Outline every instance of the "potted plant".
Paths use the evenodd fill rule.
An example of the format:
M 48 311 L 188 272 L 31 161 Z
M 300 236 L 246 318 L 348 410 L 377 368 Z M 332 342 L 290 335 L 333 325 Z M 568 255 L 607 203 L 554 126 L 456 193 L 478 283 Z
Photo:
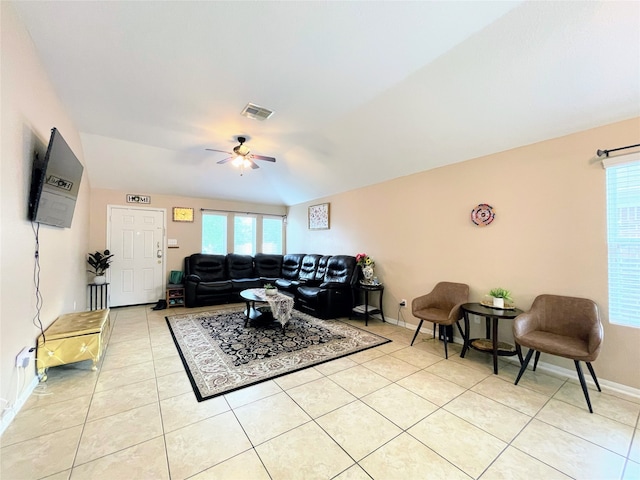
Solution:
M 98 251 L 88 254 L 87 261 L 91 268 L 87 271 L 94 274 L 94 283 L 99 285 L 106 283 L 105 274 L 109 267 L 112 260 L 113 254 L 112 255 L 108 249 L 102 252 Z
M 267 295 L 275 295 L 277 292 L 277 288 L 271 284 L 270 283 L 266 283 L 264 286 L 266 296 Z
M 497 308 L 505 308 L 505 301 L 510 301 L 512 300 L 510 291 L 503 288 L 493 288 L 489 293 L 490 296 L 493 297 L 493 306 Z

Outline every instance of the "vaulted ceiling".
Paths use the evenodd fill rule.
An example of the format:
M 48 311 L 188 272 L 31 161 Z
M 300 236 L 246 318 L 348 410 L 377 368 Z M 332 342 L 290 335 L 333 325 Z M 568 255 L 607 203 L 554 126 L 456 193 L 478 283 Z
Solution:
M 92 187 L 290 205 L 640 115 L 640 2 L 452 2 L 272 2 L 108 1 L 86 2 L 35 1 L 14 3 L 29 32 L 56 89 L 81 134 L 88 175 Z M 253 153 L 277 157 L 277 163 L 258 162 L 261 168 L 241 173 L 230 164 L 216 164 L 227 155 L 204 149 L 231 150 L 244 135 Z M 252 120 L 239 114 L 249 101 L 276 111 L 267 121 Z

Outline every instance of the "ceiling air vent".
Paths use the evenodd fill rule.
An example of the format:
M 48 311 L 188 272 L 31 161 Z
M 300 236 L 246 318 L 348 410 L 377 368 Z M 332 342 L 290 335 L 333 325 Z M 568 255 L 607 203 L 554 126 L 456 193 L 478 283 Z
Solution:
M 256 119 L 262 121 L 268 119 L 274 112 L 270 110 L 251 103 L 248 103 L 241 113 L 241 115 L 245 116 L 249 118 Z

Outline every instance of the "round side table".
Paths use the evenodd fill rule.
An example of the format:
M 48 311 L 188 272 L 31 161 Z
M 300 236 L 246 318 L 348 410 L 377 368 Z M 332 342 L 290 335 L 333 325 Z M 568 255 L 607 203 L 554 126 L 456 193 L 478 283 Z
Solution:
M 461 306 L 464 315 L 465 331 L 464 345 L 461 354 L 462 359 L 469 348 L 493 355 L 494 374 L 498 374 L 498 356 L 511 356 L 518 355 L 520 362 L 523 361 L 520 351 L 510 344 L 498 341 L 498 321 L 501 319 L 507 319 L 512 320 L 524 311 L 516 308 L 510 309 L 502 309 L 486 306 L 480 303 L 466 303 Z M 478 338 L 474 339 L 469 339 L 469 314 L 477 315 L 485 318 L 486 338 L 482 339 Z

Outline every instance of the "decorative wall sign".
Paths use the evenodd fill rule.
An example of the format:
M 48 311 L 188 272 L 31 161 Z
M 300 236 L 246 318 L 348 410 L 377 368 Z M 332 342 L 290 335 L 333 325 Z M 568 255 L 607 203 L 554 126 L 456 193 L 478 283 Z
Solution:
M 495 213 L 490 205 L 486 204 L 480 204 L 471 211 L 471 219 L 474 224 L 478 226 L 486 226 L 492 223 L 495 217 Z
M 173 222 L 194 222 L 194 208 L 178 207 L 173 207 Z
M 150 196 L 142 195 L 131 194 L 127 194 L 126 198 L 126 202 L 129 203 L 150 204 L 151 202 Z
M 316 230 L 329 229 L 329 203 L 322 203 L 324 204 L 313 205 L 308 208 L 308 225 L 310 230 Z

